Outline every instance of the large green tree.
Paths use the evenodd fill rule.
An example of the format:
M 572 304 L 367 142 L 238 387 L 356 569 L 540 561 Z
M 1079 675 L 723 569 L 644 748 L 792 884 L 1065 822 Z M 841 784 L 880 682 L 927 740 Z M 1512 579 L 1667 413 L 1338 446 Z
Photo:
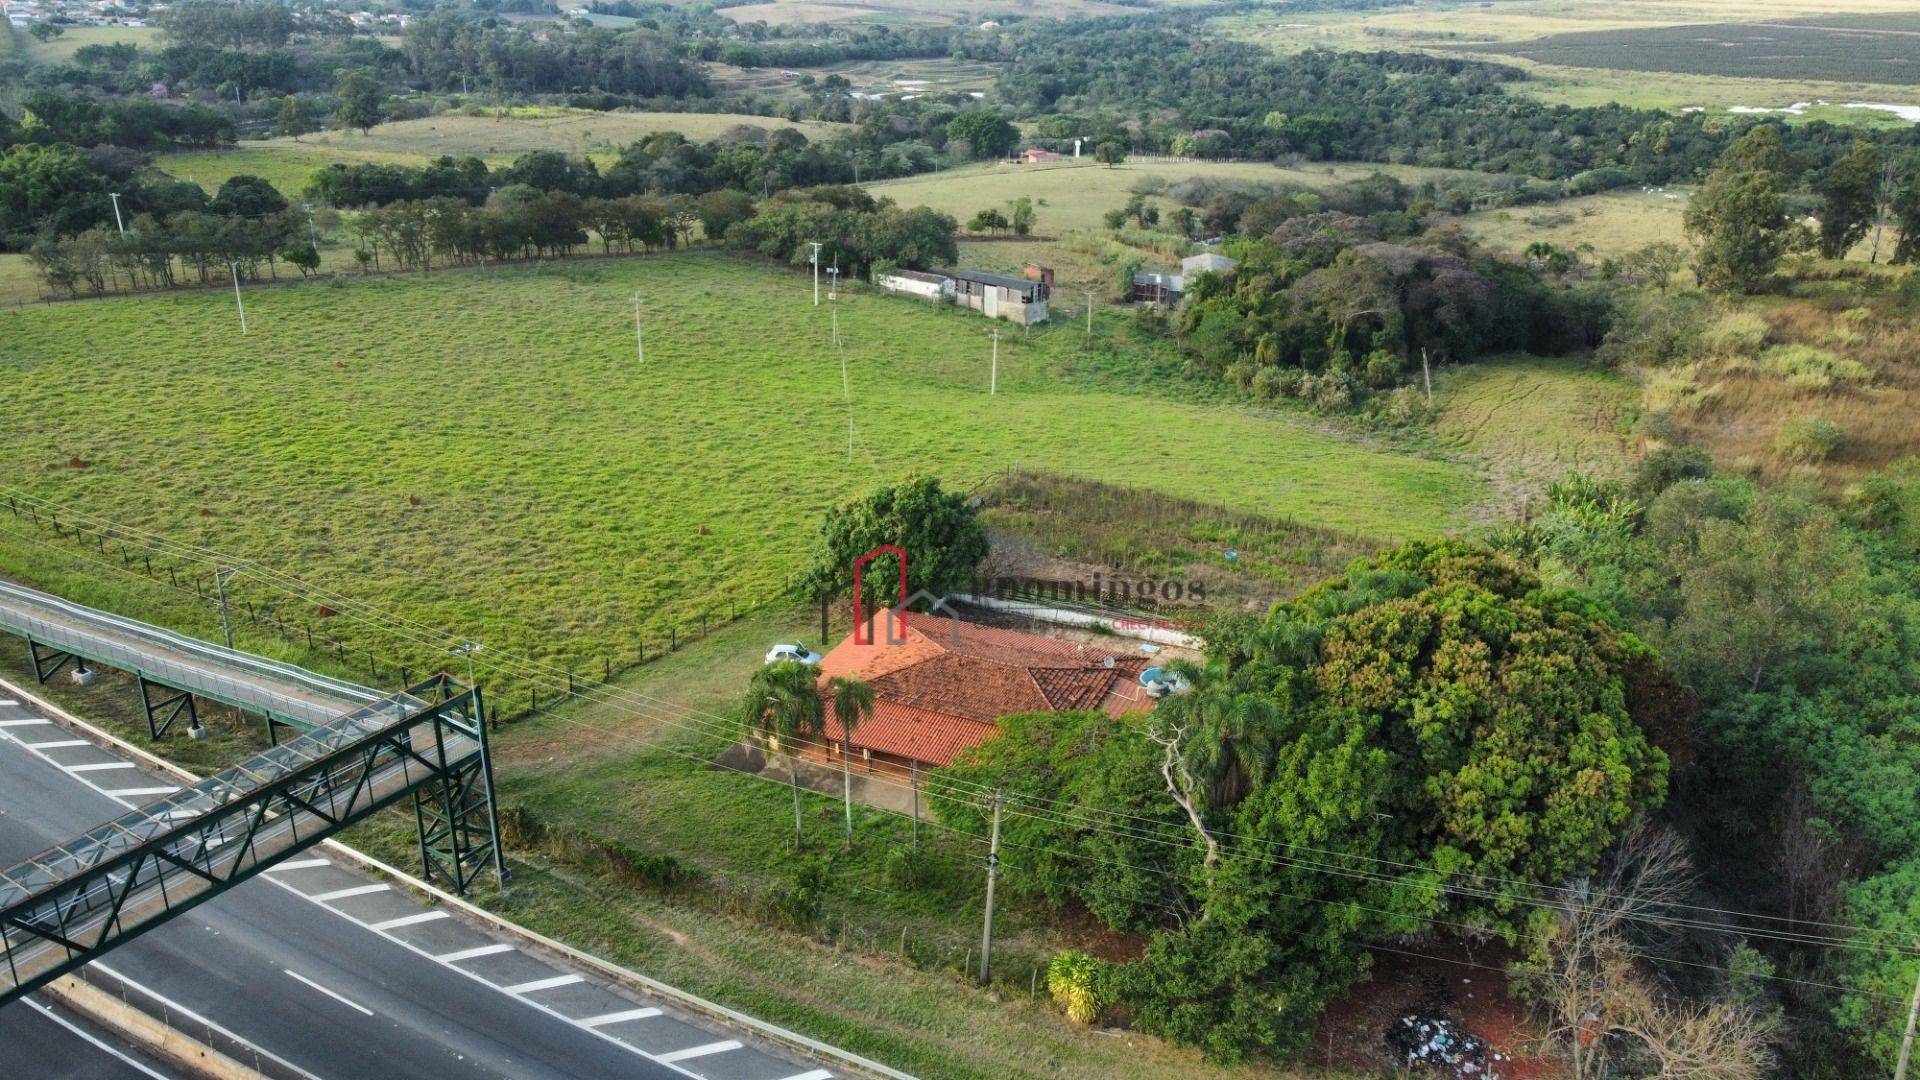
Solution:
M 1815 185 L 1822 202 L 1819 217 L 1819 251 L 1824 258 L 1841 259 L 1865 236 L 1877 213 L 1881 172 L 1881 158 L 1878 149 L 1870 142 L 1858 140 L 1846 154 L 1831 166 Z
M 1018 130 L 1005 118 L 989 110 L 976 108 L 961 112 L 947 123 L 946 132 L 949 141 L 964 141 L 974 158 L 1002 157 L 1010 152 L 1018 138 Z
M 364 134 L 383 121 L 385 94 L 375 77 L 365 70 L 351 70 L 342 74 L 336 83 L 335 92 L 340 102 L 335 116 L 342 127 L 359 129 Z
M 879 546 L 896 545 L 907 553 L 907 591 L 942 596 L 965 588 L 988 551 L 988 538 L 973 501 L 963 494 L 944 490 L 936 478 L 921 477 L 883 488 L 830 510 L 821 524 L 808 566 L 796 583 L 801 594 L 815 600 L 845 597 L 851 590 L 855 560 Z M 876 605 L 897 603 L 898 565 L 890 555 L 873 559 L 864 573 L 865 602 Z
M 1789 227 L 1781 175 L 1770 170 L 1750 170 L 1730 165 L 1718 168 L 1689 203 L 1683 218 L 1684 229 L 1700 243 L 1696 258 L 1696 274 L 1701 284 L 1710 289 L 1753 292 L 1773 274 L 1787 248 Z
M 1222 1058 L 1297 1051 L 1323 1004 L 1366 971 L 1365 941 L 1418 934 L 1438 918 L 1483 926 L 1518 941 L 1538 915 L 1522 882 L 1564 882 L 1588 872 L 1634 816 L 1665 797 L 1668 759 L 1644 734 L 1636 714 L 1656 708 L 1668 688 L 1657 658 L 1603 605 L 1544 587 L 1520 562 L 1462 542 L 1412 544 L 1360 564 L 1249 625 L 1212 626 L 1205 670 L 1179 669 L 1192 685 L 1141 720 L 1072 713 L 1009 718 L 1001 735 L 932 780 L 941 819 L 965 831 L 985 828 L 983 808 L 966 793 L 999 789 L 1017 806 L 1047 798 L 1061 814 L 1026 814 L 1002 835 L 1029 850 L 1009 884 L 1056 900 L 1076 898 L 1116 929 L 1152 931 L 1144 956 L 1114 973 L 1121 995 L 1141 1027 Z

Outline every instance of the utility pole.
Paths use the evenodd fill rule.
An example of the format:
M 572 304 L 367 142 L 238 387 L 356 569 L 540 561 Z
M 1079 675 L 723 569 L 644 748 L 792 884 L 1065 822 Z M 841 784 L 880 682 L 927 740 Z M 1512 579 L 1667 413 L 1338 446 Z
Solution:
M 1433 392 L 1431 378 L 1431 372 L 1428 352 L 1424 347 L 1421 352 L 1427 402 L 1431 408 L 1433 402 Z
M 247 335 L 248 330 L 238 275 L 238 264 L 235 262 L 230 264 L 237 307 L 243 336 Z
M 989 854 L 987 858 L 987 871 L 985 909 L 980 980 L 983 985 L 989 982 L 995 887 L 998 866 L 999 832 L 1002 798 L 997 791 L 993 803 L 993 813 Z
M 234 641 L 229 618 L 229 607 L 226 589 L 226 582 L 239 572 L 237 567 L 217 567 L 215 574 L 220 616 L 226 648 L 234 650 Z
M 1091 336 L 1093 329 L 1094 295 L 1093 290 L 1089 289 L 1087 292 L 1087 335 Z
M 917 768 L 917 760 L 910 760 L 910 766 L 911 770 L 910 783 L 912 798 L 912 840 L 913 846 L 917 851 L 918 845 L 919 821 L 919 786 Z
M 636 347 L 639 364 L 644 364 L 644 341 L 641 320 L 641 301 L 639 295 L 636 291 L 633 298 L 634 316 L 636 335 Z
M 819 278 L 820 263 L 819 256 L 822 245 L 820 242 L 809 242 L 812 249 L 810 260 L 813 276 L 813 302 L 816 307 L 820 305 Z
M 829 300 L 837 300 L 837 281 L 839 270 L 838 272 L 837 264 L 829 268 Z
M 115 216 L 117 229 L 120 236 L 124 237 L 126 232 L 122 216 L 120 204 L 120 193 L 113 192 L 109 194 L 112 201 Z
M 996 328 L 992 333 L 992 362 L 990 378 L 990 395 L 997 395 L 997 363 L 999 332 Z
M 308 219 L 310 243 L 317 251 L 318 249 L 317 231 L 314 220 L 313 209 L 311 203 L 303 203 L 302 205 Z
M 1920 1018 L 1920 973 L 1917 972 L 1914 992 L 1910 1000 L 1909 1011 L 1897 1064 L 1894 1080 L 1905 1080 L 1915 1036 L 1916 1020 Z

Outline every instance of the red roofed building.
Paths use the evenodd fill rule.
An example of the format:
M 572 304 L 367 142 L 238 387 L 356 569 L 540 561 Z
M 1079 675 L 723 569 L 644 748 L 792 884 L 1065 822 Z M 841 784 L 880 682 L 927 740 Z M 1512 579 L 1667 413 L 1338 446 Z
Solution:
M 864 770 L 898 775 L 949 763 L 996 732 L 998 718 L 1015 713 L 1099 709 L 1115 715 L 1149 711 L 1154 702 L 1137 680 L 1147 661 L 1136 655 L 956 620 L 940 614 L 895 614 L 882 610 L 871 621 L 870 644 L 857 644 L 853 635 L 828 652 L 820 665 L 822 685 L 829 677 L 855 675 L 868 684 L 875 696 L 874 713 L 853 729 L 851 746 L 828 701 L 826 728 L 827 751 L 811 750 L 806 756 L 838 764 L 838 754 L 847 751 Z M 887 622 L 895 619 L 890 641 Z

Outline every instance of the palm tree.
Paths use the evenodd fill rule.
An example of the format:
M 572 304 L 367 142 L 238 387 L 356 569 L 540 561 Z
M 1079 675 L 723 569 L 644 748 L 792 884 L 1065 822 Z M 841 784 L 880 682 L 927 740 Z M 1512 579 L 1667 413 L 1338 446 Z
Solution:
M 839 720 L 843 730 L 842 752 L 846 845 L 851 848 L 853 820 L 850 768 L 851 738 L 856 728 L 873 713 L 875 702 L 873 690 L 855 675 L 835 676 L 829 680 L 828 691 L 831 697 L 835 717 Z
M 816 671 L 811 666 L 793 661 L 781 661 L 762 668 L 752 676 L 742 711 L 750 730 L 764 737 L 772 751 L 781 752 L 783 746 L 789 747 L 789 776 L 793 797 L 796 851 L 802 844 L 802 825 L 797 766 L 797 755 L 800 744 L 819 737 L 824 728 L 824 705 L 816 685 Z

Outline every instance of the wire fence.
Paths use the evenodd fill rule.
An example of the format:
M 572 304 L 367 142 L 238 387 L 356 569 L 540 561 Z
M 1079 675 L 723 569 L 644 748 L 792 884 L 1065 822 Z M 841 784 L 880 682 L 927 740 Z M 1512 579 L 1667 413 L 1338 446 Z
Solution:
M 221 586 L 223 561 L 210 555 L 198 555 L 118 525 L 57 510 L 31 498 L 7 493 L 3 508 L 15 519 L 57 539 L 70 553 L 164 587 L 232 626 L 268 632 L 288 646 L 306 651 L 306 661 L 325 664 L 349 678 L 364 678 L 369 686 L 407 685 L 454 662 L 446 653 L 428 657 L 416 644 L 397 647 L 409 659 L 394 659 L 392 642 L 372 643 L 339 635 L 331 629 L 340 613 L 324 603 L 310 604 L 278 592 L 240 574 Z M 663 635 L 641 631 L 633 637 L 635 653 L 631 658 L 602 654 L 597 664 L 565 670 L 550 686 L 536 680 L 494 688 L 489 713 L 495 724 L 515 720 L 579 697 L 586 685 L 609 682 L 617 672 L 658 661 L 733 624 L 781 605 L 785 599 L 777 597 L 724 612 L 701 612 L 687 632 L 670 625 Z

